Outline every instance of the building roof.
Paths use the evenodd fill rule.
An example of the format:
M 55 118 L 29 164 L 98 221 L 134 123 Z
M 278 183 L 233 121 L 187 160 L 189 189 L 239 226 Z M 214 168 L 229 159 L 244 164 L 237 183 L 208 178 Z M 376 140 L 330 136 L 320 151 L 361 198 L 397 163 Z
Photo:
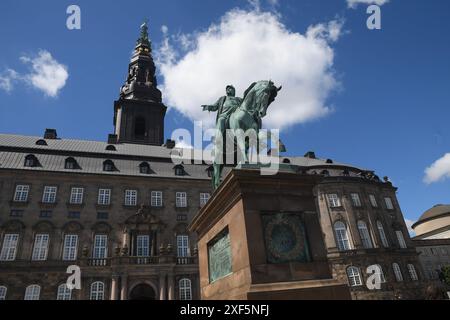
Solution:
M 443 216 L 450 215 L 450 205 L 438 204 L 423 213 L 416 223 L 411 227 L 415 228 L 418 225 L 427 221 L 435 219 Z

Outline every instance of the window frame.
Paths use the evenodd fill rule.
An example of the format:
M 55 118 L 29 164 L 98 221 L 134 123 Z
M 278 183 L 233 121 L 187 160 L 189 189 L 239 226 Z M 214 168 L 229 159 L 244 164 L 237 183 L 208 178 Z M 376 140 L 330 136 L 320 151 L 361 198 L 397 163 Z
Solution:
M 62 260 L 65 261 L 76 261 L 78 256 L 78 246 L 79 238 L 78 234 L 65 234 L 64 236 L 63 245 Z M 72 240 L 75 239 L 75 241 Z
M 400 267 L 399 264 L 394 262 L 392 265 L 392 266 L 397 283 L 398 282 L 403 282 L 404 280 L 402 272 Z
M 211 194 L 210 193 L 202 192 L 199 197 L 200 197 L 199 201 L 200 203 L 200 207 L 201 207 L 205 206 L 211 197 Z
M 400 230 L 395 230 L 395 232 L 399 246 L 402 249 L 406 249 L 408 248 L 404 236 L 403 232 Z
M 98 191 L 97 205 L 107 206 L 111 204 L 111 198 L 112 190 L 109 188 L 99 188 Z
M 378 208 L 378 203 L 374 194 L 369 194 L 369 201 L 373 209 L 374 208 Z
M 42 203 L 47 204 L 54 204 L 56 203 L 58 187 L 56 186 L 46 185 L 48 186 L 44 186 L 42 197 Z
M 150 201 L 151 203 L 151 207 L 163 207 L 163 192 L 161 191 L 151 191 L 151 197 Z
M 7 261 L 15 261 L 17 256 L 18 247 L 20 238 L 20 234 L 18 233 L 7 233 L 3 235 L 2 247 L 0 253 L 0 261 L 6 262 Z M 8 238 L 13 237 L 17 239 L 10 239 Z M 12 242 L 15 245 L 11 245 Z
M 60 284 L 57 289 L 57 295 L 56 300 L 67 301 L 73 300 L 72 299 L 72 290 L 68 288 L 66 283 L 62 283 L 64 284 Z
M 50 236 L 48 233 L 36 233 L 34 238 L 32 254 L 31 259 L 33 261 L 45 261 L 48 259 Z
M 177 250 L 177 257 L 182 258 L 189 257 L 190 255 L 189 239 L 189 235 L 185 234 L 180 234 L 176 236 Z
M 359 193 L 351 193 L 350 196 L 352 202 L 352 206 L 356 208 L 358 208 L 362 207 L 362 204 L 361 199 L 359 195 Z
M 190 279 L 186 278 L 183 278 L 179 280 L 179 296 L 180 300 L 185 301 L 193 300 L 192 299 L 192 282 Z
M 0 301 L 4 301 L 6 300 L 8 288 L 7 287 L 2 285 L 1 287 L 0 285 Z
M 376 221 L 378 231 L 381 241 L 382 246 L 385 248 L 389 248 L 389 242 L 387 238 L 386 232 L 385 232 L 383 223 L 379 220 Z
M 328 203 L 329 207 L 332 208 L 338 208 L 342 207 L 342 204 L 338 194 L 336 193 L 329 193 L 331 194 L 327 194 L 326 196 Z
M 100 301 L 105 299 L 105 283 L 101 281 L 96 281 L 90 284 L 90 300 Z
M 366 222 L 362 220 L 360 220 L 357 222 L 357 226 L 360 238 L 364 248 L 366 249 L 370 249 L 374 248 L 373 243 L 373 241 L 368 227 Z
M 92 254 L 92 258 L 95 259 L 107 259 L 108 255 L 108 235 L 106 234 L 95 234 L 94 237 Z M 104 241 L 103 241 L 102 240 L 97 241 L 98 237 L 99 238 L 104 237 Z M 104 254 L 99 254 L 102 253 Z
M 130 207 L 134 207 L 137 206 L 138 200 L 138 190 L 134 189 L 126 189 L 124 192 L 124 206 Z
M 30 185 L 26 184 L 18 184 L 15 189 L 14 196 L 14 202 L 23 203 L 27 202 L 29 197 L 29 193 L 31 188 Z M 22 190 L 17 190 L 20 189 Z
M 41 285 L 33 284 L 28 286 L 27 286 L 25 291 L 24 300 L 31 301 L 36 300 L 40 300 Z
M 359 268 L 355 266 L 349 266 L 346 271 L 347 275 L 348 283 L 350 287 L 358 287 L 363 285 L 363 283 L 361 273 Z M 356 274 L 355 272 L 356 269 Z M 351 270 L 351 275 L 350 273 Z
M 391 197 L 384 197 L 384 199 L 385 205 L 387 210 L 394 210 L 394 205 Z
M 350 236 L 348 230 L 347 224 L 342 221 L 338 220 L 340 221 L 336 221 L 333 225 L 333 229 L 336 240 L 337 248 L 338 246 L 339 251 L 347 251 L 352 250 L 353 247 L 351 241 Z M 339 229 L 338 227 L 339 224 Z
M 410 279 L 413 281 L 419 281 L 419 277 L 416 269 L 414 265 L 410 263 L 406 265 L 408 266 L 407 267 Z
M 186 208 L 188 207 L 187 200 L 187 192 L 176 192 L 176 207 L 179 208 Z

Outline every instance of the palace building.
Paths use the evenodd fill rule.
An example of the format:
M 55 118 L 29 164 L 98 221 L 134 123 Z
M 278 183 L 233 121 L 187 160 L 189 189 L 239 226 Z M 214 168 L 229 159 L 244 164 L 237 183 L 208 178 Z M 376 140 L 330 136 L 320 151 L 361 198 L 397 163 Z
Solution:
M 175 300 L 201 299 L 201 294 L 196 234 L 189 232 L 189 224 L 211 197 L 211 166 L 205 163 L 193 164 L 189 161 L 176 165 L 171 161 L 174 154 L 186 159 L 191 159 L 192 150 L 176 148 L 174 141 L 164 141 L 164 122 L 166 111 L 156 80 L 151 46 L 145 24 L 129 65 L 127 79 L 114 106 L 114 134 L 110 134 L 106 142 L 60 139 L 55 129 L 47 129 L 42 137 L 0 134 L 0 300 L 68 300 L 72 299 L 87 300 Z M 320 258 L 327 266 L 322 273 L 349 287 L 353 299 L 408 299 L 421 298 L 424 278 L 414 243 L 409 236 L 396 195 L 396 189 L 387 179 L 381 180 L 372 171 L 326 159 L 318 159 L 312 151 L 301 157 L 281 157 L 280 162 L 299 173 L 288 179 L 301 179 L 307 174 L 318 178 L 310 197 L 315 209 L 307 211 L 321 231 L 307 237 L 321 240 L 318 257 L 311 255 L 311 259 Z M 81 268 L 81 290 L 68 290 L 66 268 L 74 264 Z M 380 266 L 382 283 L 380 290 L 369 290 L 365 284 L 368 278 L 367 267 L 372 265 Z M 305 196 L 293 190 L 279 189 L 297 199 Z M 229 175 L 238 169 L 227 168 L 223 175 Z M 302 279 L 308 280 L 308 274 L 303 274 Z

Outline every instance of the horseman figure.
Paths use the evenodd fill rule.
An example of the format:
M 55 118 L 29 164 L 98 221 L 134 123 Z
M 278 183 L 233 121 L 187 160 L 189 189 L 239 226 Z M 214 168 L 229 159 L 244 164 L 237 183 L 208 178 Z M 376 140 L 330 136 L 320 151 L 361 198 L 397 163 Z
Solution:
M 214 105 L 202 105 L 203 111 L 217 111 L 216 124 L 216 129 L 213 167 L 214 171 L 212 182 L 214 190 L 218 188 L 222 171 L 224 166 L 224 156 L 226 149 L 225 139 L 228 144 L 230 138 L 227 134 L 229 130 L 234 134 L 237 130 L 241 130 L 245 133 L 249 130 L 254 130 L 257 137 L 262 125 L 262 118 L 266 116 L 267 109 L 274 100 L 281 88 L 276 88 L 272 81 L 259 81 L 253 83 L 245 92 L 243 98 L 235 97 L 235 88 L 231 85 L 226 86 L 226 96 L 220 97 Z M 238 142 L 238 147 L 240 147 L 244 162 L 248 162 L 248 155 L 249 145 L 244 142 Z M 233 135 L 233 145 L 235 135 Z M 233 148 L 234 153 L 237 151 Z

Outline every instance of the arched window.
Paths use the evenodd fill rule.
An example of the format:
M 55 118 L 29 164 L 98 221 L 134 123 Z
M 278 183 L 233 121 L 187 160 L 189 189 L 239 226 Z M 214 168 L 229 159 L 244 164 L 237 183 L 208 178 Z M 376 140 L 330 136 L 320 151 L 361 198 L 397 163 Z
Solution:
M 378 265 L 374 265 L 376 266 L 376 270 L 375 274 L 378 274 L 380 279 L 381 283 L 385 283 L 386 281 L 386 279 L 382 268 L 381 265 L 377 264 Z
M 371 238 L 367 225 L 364 221 L 358 221 L 357 225 L 363 246 L 367 249 L 373 248 L 373 246 Z
M 91 284 L 90 293 L 90 300 L 104 300 L 104 295 L 105 287 L 103 282 L 97 281 L 98 282 L 94 282 Z
M 78 169 L 80 168 L 77 162 L 73 157 L 70 157 L 65 160 L 65 169 L 73 170 Z
M 103 164 L 103 171 L 111 172 L 116 170 L 114 169 L 116 169 L 113 161 L 109 160 L 105 160 Z
M 38 166 L 38 160 L 35 155 L 29 154 L 31 155 L 27 155 L 25 158 L 24 166 L 27 167 L 34 167 Z
M 384 230 L 383 223 L 382 225 L 381 221 L 377 221 L 377 226 L 379 233 L 382 244 L 384 248 L 388 248 L 389 246 L 389 244 Z
M 107 145 L 107 148 L 106 146 L 105 150 L 110 151 L 117 151 L 116 147 L 113 145 Z
M 137 117 L 136 116 L 134 129 L 135 137 L 138 138 L 144 139 L 146 135 L 146 121 L 144 117 Z
M 400 267 L 397 263 L 393 263 L 393 268 L 395 276 L 397 282 L 401 282 L 403 281 L 403 277 Z
M 413 264 L 408 264 L 407 266 L 411 280 L 413 281 L 417 281 L 419 280 L 418 277 L 416 270 Z
M 46 146 L 48 145 L 46 141 L 44 139 L 41 139 L 37 140 L 35 144 L 41 146 Z
M 24 300 L 39 300 L 40 296 L 40 292 L 41 288 L 39 285 L 31 285 L 26 288 Z
M 7 288 L 6 286 L 0 286 L 0 301 L 2 300 L 6 300 Z
M 191 280 L 186 278 L 184 278 L 179 281 L 179 290 L 180 300 L 192 300 L 192 295 Z
M 143 174 L 149 174 L 150 172 L 150 167 L 148 163 L 146 162 L 142 162 L 139 166 L 140 169 L 140 173 Z
M 72 290 L 71 290 L 67 287 L 66 283 L 59 285 L 58 287 L 57 296 L 57 300 L 71 300 L 72 298 Z
M 346 225 L 343 222 L 339 221 L 334 224 L 334 229 L 337 242 L 339 250 L 342 251 L 350 250 L 351 248 L 347 229 Z
M 351 266 L 347 268 L 347 273 L 349 285 L 353 287 L 362 285 L 362 281 L 359 268 L 352 266 Z

